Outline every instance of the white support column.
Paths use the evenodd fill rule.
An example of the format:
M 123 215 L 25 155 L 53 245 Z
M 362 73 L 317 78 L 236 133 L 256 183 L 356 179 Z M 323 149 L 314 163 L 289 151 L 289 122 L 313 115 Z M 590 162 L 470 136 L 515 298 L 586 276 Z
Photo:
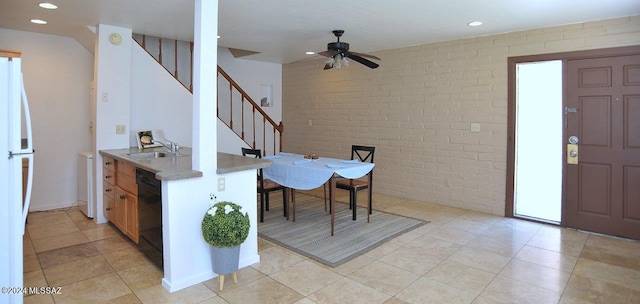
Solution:
M 194 69 L 193 74 L 194 80 L 193 97 L 193 166 L 195 170 L 214 173 L 217 167 L 217 125 L 216 110 L 217 88 L 217 63 L 218 1 L 195 0 L 194 35 Z
M 199 178 L 162 182 L 164 277 L 161 284 L 171 293 L 215 277 L 212 270 L 209 245 L 203 240 L 201 232 L 201 221 L 209 205 L 209 194 L 217 189 L 217 125 L 216 112 L 217 80 L 217 32 L 218 0 L 195 0 L 194 11 L 194 67 L 192 165 L 193 169 L 203 172 L 203 177 Z

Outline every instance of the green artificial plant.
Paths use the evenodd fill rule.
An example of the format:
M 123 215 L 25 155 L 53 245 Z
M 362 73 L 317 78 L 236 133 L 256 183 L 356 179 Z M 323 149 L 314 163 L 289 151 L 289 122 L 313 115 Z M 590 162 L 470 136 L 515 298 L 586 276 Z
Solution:
M 242 244 L 248 236 L 250 228 L 250 222 L 248 213 L 243 214 L 241 211 L 241 206 L 231 202 L 225 201 L 215 203 L 216 199 L 215 195 L 211 194 L 210 198 L 212 202 L 212 206 L 206 212 L 202 221 L 202 232 L 204 240 L 209 244 L 216 247 L 233 247 Z

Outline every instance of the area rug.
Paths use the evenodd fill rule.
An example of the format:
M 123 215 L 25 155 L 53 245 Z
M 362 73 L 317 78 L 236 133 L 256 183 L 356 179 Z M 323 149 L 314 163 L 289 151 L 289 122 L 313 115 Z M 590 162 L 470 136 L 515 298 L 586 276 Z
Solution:
M 330 213 L 324 209 L 324 199 L 309 195 L 296 193 L 296 221 L 287 221 L 283 214 L 281 200 L 273 200 L 270 204 L 270 211 L 265 211 L 264 222 L 258 224 L 258 236 L 329 266 L 336 267 L 375 248 L 384 242 L 423 225 L 429 222 L 375 210 L 374 210 L 369 223 L 367 223 L 366 208 L 358 207 L 356 221 L 352 221 L 352 210 L 349 210 L 348 204 L 337 203 L 334 230 L 334 237 L 330 236 Z

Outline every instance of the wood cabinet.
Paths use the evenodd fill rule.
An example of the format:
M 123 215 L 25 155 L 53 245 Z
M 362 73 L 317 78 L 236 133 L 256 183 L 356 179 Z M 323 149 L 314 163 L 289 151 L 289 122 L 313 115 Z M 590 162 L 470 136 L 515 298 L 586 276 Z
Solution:
M 103 157 L 103 185 L 104 193 L 103 198 L 105 209 L 105 217 L 115 225 L 120 230 L 137 244 L 139 240 L 138 217 L 138 194 L 135 174 L 136 170 L 135 166 L 123 161 L 118 161 L 108 157 Z
M 114 199 L 115 185 L 115 169 L 116 165 L 114 159 L 107 157 L 103 157 L 103 172 L 102 176 L 103 188 L 103 208 L 104 206 L 103 214 L 108 220 L 113 222 L 115 218 L 115 203 Z
M 130 164 L 130 163 L 118 161 L 118 165 L 116 169 L 116 205 L 120 208 L 118 216 L 122 224 L 121 231 L 130 238 L 137 244 L 139 239 L 138 222 L 138 193 L 136 181 L 136 167 Z
M 119 223 L 120 224 L 119 229 L 136 243 L 138 243 L 138 224 L 137 197 L 132 194 L 125 191 L 121 187 L 116 187 L 116 197 L 115 201 L 116 207 L 116 212 L 114 224 Z

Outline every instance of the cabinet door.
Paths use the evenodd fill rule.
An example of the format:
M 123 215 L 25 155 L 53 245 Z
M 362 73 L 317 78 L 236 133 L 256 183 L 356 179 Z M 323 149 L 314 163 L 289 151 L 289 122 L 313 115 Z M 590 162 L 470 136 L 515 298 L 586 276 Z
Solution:
M 128 236 L 137 244 L 139 235 L 138 228 L 138 202 L 137 197 L 131 194 L 125 192 L 126 199 L 125 206 L 126 211 L 125 214 L 125 234 Z
M 113 217 L 114 218 L 110 219 L 112 223 L 124 233 L 125 231 L 125 227 L 126 207 L 127 193 L 120 188 L 115 186 L 115 200 L 114 198 L 115 205 L 112 211 Z
M 115 218 L 115 210 L 114 208 L 115 206 L 114 198 L 107 195 L 103 195 L 104 212 L 103 213 L 106 219 L 112 222 Z

